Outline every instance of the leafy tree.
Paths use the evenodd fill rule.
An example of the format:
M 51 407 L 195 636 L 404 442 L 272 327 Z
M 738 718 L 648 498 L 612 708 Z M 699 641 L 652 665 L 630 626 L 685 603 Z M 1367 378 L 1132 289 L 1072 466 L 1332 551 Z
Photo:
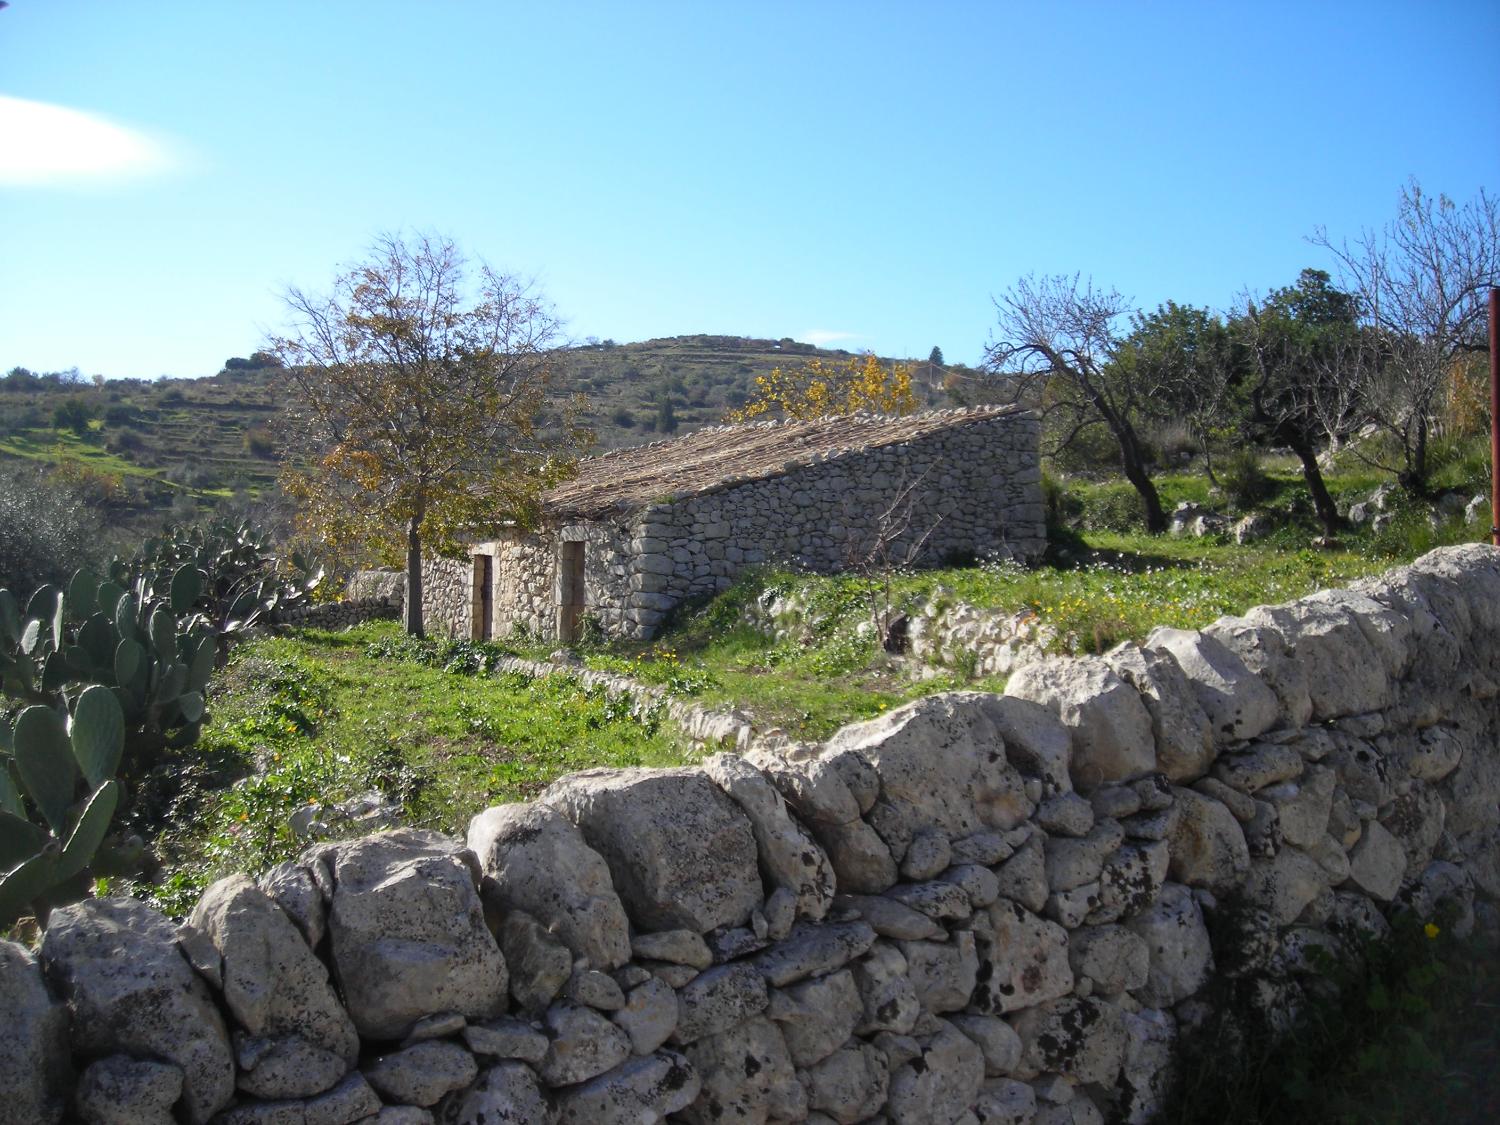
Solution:
M 655 429 L 659 432 L 667 434 L 674 434 L 678 429 L 679 423 L 676 417 L 671 392 L 664 388 L 659 395 L 655 420 Z
M 1338 263 L 1343 288 L 1358 297 L 1360 316 L 1377 337 L 1379 362 L 1347 373 L 1363 382 L 1361 389 L 1376 424 L 1393 439 L 1399 457 L 1383 467 L 1395 472 L 1406 489 L 1420 496 L 1428 491 L 1430 431 L 1454 361 L 1465 353 L 1484 350 L 1487 287 L 1500 282 L 1500 201 L 1480 190 L 1478 196 L 1461 206 L 1444 195 L 1428 196 L 1414 179 L 1402 191 L 1395 220 L 1379 231 L 1365 231 L 1353 242 L 1334 243 L 1323 228 L 1310 241 L 1330 251 Z
M 1077 276 L 1024 277 L 996 301 L 999 317 L 996 340 L 987 349 L 985 369 L 1010 381 L 1016 398 L 1037 408 L 1056 435 L 1049 452 L 1056 453 L 1103 426 L 1118 449 L 1123 473 L 1142 499 L 1148 531 L 1154 534 L 1166 531 L 1167 519 L 1149 470 L 1146 447 L 1137 429 L 1147 419 L 1152 389 L 1140 364 L 1116 362 L 1125 346 L 1117 325 L 1129 309 L 1125 299 L 1113 290 L 1103 291 Z
M 83 436 L 88 432 L 90 423 L 94 416 L 94 411 L 91 405 L 78 396 L 69 396 L 54 408 L 54 425 L 60 429 L 71 429 L 77 436 Z
M 945 364 L 944 356 L 940 347 L 934 346 L 931 351 L 928 358 L 928 364 L 934 368 L 942 368 Z
M 1131 334 L 1123 341 L 1114 361 L 1117 381 L 1142 388 L 1149 395 L 1149 413 L 1184 421 L 1201 449 L 1208 478 L 1216 483 L 1213 464 L 1214 447 L 1229 435 L 1236 407 L 1235 391 L 1239 380 L 1228 331 L 1222 320 L 1210 310 L 1178 305 L 1170 300 L 1152 313 L 1133 316 Z
M 769 375 L 755 377 L 753 394 L 742 408 L 729 412 L 728 420 L 739 423 L 762 417 L 779 417 L 802 420 L 863 412 L 904 415 L 916 410 L 917 401 L 911 387 L 911 371 L 907 365 L 896 363 L 888 367 L 872 354 L 851 357 L 845 364 L 832 364 L 815 357 L 796 369 L 774 368 Z
M 465 538 L 534 516 L 539 492 L 571 472 L 576 452 L 588 438 L 567 413 L 548 419 L 549 353 L 559 325 L 549 306 L 525 285 L 484 265 L 471 272 L 452 241 L 424 236 L 409 243 L 394 234 L 376 240 L 368 259 L 340 274 L 326 297 L 293 288 L 284 295 L 294 321 L 291 333 L 270 345 L 284 365 L 293 432 L 306 448 L 292 451 L 282 467 L 287 489 L 300 503 L 299 521 L 305 530 L 337 548 L 352 542 L 373 545 L 389 558 L 404 554 L 408 580 L 405 627 L 413 635 L 423 634 L 421 565 L 423 548 L 457 554 Z
M 1344 523 L 1322 476 L 1319 455 L 1325 447 L 1339 443 L 1365 419 L 1363 381 L 1372 361 L 1372 336 L 1357 326 L 1359 299 L 1333 286 L 1326 271 L 1305 269 L 1295 285 L 1276 290 L 1260 302 L 1247 300 L 1245 313 L 1232 319 L 1230 327 L 1246 372 L 1246 436 L 1255 441 L 1285 445 L 1297 455 L 1324 534 L 1333 536 Z

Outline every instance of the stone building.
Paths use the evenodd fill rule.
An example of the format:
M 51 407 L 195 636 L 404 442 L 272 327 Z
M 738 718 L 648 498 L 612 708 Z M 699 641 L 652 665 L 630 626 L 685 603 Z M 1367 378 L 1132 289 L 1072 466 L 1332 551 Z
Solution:
M 507 636 L 516 631 L 569 643 L 589 624 L 608 634 L 648 639 L 677 603 L 726 588 L 743 568 L 770 562 L 832 573 L 874 560 L 927 563 L 998 555 L 1031 562 L 1045 547 L 1037 418 L 1018 407 L 988 406 L 896 417 L 872 415 L 728 426 L 701 430 L 680 439 L 608 453 L 581 461 L 577 477 L 545 494 L 538 527 L 504 531 L 495 539 L 473 544 L 468 559 L 431 558 L 424 562 L 424 616 L 434 632 L 478 639 Z

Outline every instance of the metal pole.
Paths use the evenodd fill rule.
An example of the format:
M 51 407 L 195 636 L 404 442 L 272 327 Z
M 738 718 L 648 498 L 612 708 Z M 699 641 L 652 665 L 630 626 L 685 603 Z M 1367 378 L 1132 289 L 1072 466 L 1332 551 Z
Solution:
M 1491 458 L 1492 462 L 1492 482 L 1491 503 L 1492 513 L 1491 540 L 1493 545 L 1500 546 L 1500 287 L 1491 287 L 1489 295 L 1489 334 L 1492 436 Z

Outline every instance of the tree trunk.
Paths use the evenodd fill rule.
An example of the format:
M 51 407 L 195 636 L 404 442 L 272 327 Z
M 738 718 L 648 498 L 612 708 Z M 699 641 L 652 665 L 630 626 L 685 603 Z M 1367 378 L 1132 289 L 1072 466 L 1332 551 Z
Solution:
M 404 614 L 404 627 L 408 635 L 419 637 L 425 636 L 422 602 L 423 598 L 421 564 L 420 516 L 414 516 L 408 521 L 407 538 L 407 585 Z
M 1310 491 L 1317 517 L 1322 527 L 1325 536 L 1331 538 L 1342 528 L 1344 522 L 1328 490 L 1319 466 L 1315 449 L 1309 443 L 1299 442 L 1291 446 L 1301 462 L 1304 479 Z

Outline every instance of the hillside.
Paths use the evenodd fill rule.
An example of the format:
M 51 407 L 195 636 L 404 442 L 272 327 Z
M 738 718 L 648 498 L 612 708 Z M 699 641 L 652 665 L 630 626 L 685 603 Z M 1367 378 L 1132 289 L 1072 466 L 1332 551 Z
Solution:
M 27 462 L 63 470 L 115 524 L 145 535 L 169 520 L 187 520 L 229 502 L 242 508 L 274 494 L 277 471 L 278 369 L 255 357 L 230 359 L 218 374 L 198 379 L 126 380 L 92 383 L 73 373 L 38 375 L 17 367 L 0 380 L 0 467 Z M 820 349 L 793 341 L 698 335 L 623 344 L 607 341 L 558 350 L 555 388 L 560 395 L 582 394 L 586 399 L 585 420 L 596 432 L 600 450 L 633 445 L 681 434 L 721 422 L 726 412 L 746 402 L 756 376 L 817 357 L 834 364 L 851 358 L 848 351 Z M 960 366 L 936 367 L 924 361 L 911 361 L 918 397 L 925 406 L 960 403 L 978 374 Z

